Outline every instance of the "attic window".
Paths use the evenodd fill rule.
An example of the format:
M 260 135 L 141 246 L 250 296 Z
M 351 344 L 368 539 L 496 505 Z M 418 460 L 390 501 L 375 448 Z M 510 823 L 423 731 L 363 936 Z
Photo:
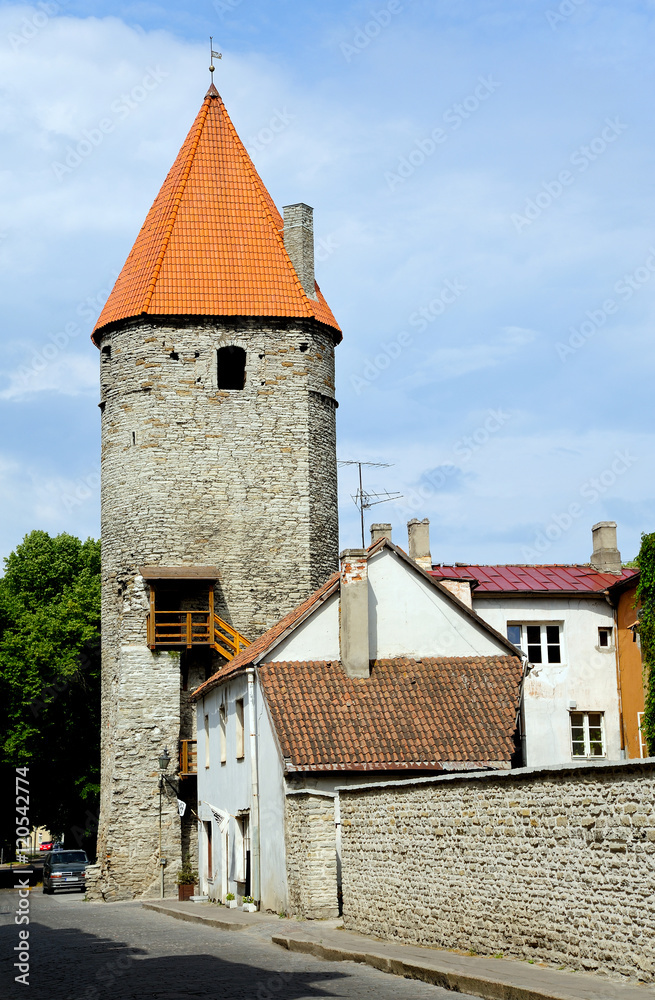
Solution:
M 244 349 L 237 346 L 231 345 L 217 349 L 217 385 L 219 389 L 230 390 L 242 390 L 245 385 L 245 379 L 246 353 Z

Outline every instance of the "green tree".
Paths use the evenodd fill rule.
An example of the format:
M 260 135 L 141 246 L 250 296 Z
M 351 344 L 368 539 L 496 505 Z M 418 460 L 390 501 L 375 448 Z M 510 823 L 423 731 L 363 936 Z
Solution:
M 66 846 L 93 846 L 99 796 L 100 732 L 100 542 L 90 539 L 84 542 L 66 533 L 53 537 L 42 531 L 32 531 L 5 561 L 5 575 L 0 581 L 0 765 L 7 793 L 2 800 L 13 803 L 14 768 L 29 766 L 30 824 L 47 826 L 54 835 L 64 834 Z M 4 809 L 0 838 L 6 845 L 15 842 L 15 819 L 12 810 Z
M 655 754 L 655 533 L 648 534 L 643 533 L 640 550 L 637 560 L 640 576 L 636 596 L 641 605 L 639 616 L 639 632 L 646 685 L 645 711 L 642 725 L 650 756 Z

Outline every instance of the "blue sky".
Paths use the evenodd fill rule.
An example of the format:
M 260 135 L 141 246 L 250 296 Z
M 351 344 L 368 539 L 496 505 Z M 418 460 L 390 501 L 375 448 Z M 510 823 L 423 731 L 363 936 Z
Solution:
M 404 499 L 372 509 L 367 520 L 391 520 L 396 541 L 404 545 L 408 517 L 430 517 L 433 559 L 438 562 L 585 562 L 590 556 L 592 523 L 616 519 L 623 558 L 635 556 L 641 532 L 655 530 L 652 406 L 655 267 L 653 2 L 414 0 L 314 3 L 303 0 L 199 0 L 188 10 L 179 2 L 121 4 L 48 0 L 38 5 L 0 4 L 2 330 L 0 488 L 3 506 L 0 553 L 6 555 L 32 528 L 99 535 L 99 428 L 96 350 L 88 340 L 95 319 L 202 101 L 208 82 L 208 35 L 223 53 L 215 78 L 232 118 L 278 206 L 301 200 L 314 205 L 318 280 L 345 334 L 337 353 L 338 457 L 391 464 L 366 473 L 368 489 L 399 491 Z M 344 466 L 340 484 L 342 545 L 358 544 L 354 470 Z

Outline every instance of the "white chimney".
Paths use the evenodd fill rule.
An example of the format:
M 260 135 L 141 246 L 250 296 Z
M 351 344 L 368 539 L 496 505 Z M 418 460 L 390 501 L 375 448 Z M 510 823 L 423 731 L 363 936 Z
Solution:
M 417 562 L 424 570 L 429 571 L 432 569 L 432 563 L 430 550 L 429 529 L 429 519 L 419 520 L 416 517 L 408 522 L 407 526 L 408 530 L 408 544 L 409 556 Z
M 313 209 L 303 202 L 283 207 L 284 219 L 284 231 L 283 236 L 285 247 L 305 292 L 309 298 L 316 300 L 315 281 L 314 254 Z
M 390 542 L 392 539 L 392 525 L 389 523 L 377 523 L 371 525 L 370 529 L 371 535 L 371 544 L 372 544 L 381 538 L 387 538 Z
M 619 575 L 622 571 L 621 556 L 617 546 L 617 524 L 613 521 L 601 521 L 592 527 L 593 550 L 590 561 L 592 567 L 601 572 Z
M 355 678 L 366 678 L 370 676 L 368 616 L 368 592 L 367 553 L 365 549 L 346 549 L 341 554 L 340 607 L 340 640 L 341 662 L 348 677 Z

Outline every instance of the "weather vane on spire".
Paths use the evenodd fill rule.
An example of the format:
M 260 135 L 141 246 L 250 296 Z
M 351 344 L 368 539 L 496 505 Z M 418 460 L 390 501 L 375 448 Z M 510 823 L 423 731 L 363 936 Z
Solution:
M 222 53 L 218 52 L 213 49 L 213 38 L 214 37 L 210 36 L 210 64 L 209 69 L 211 76 L 211 82 L 213 86 L 214 81 L 213 76 L 215 69 L 213 62 L 214 58 L 218 59 L 222 59 Z

